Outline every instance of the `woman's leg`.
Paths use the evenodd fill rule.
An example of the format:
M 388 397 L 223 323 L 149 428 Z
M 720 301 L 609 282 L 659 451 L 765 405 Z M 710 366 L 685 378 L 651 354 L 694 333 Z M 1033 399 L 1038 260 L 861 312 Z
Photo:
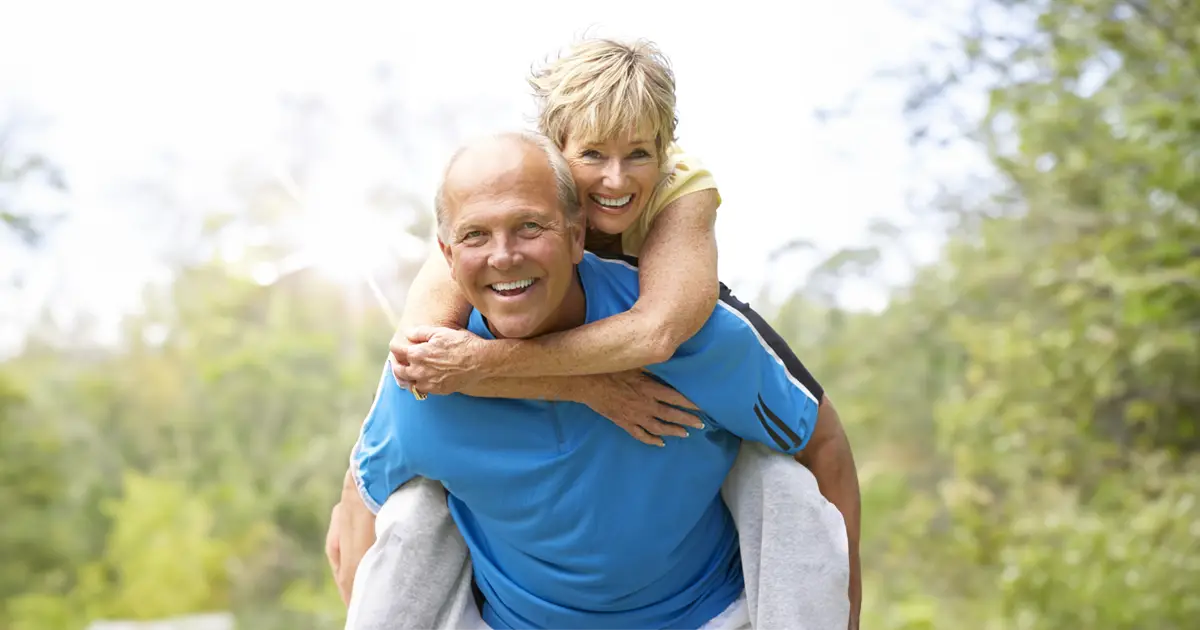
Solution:
M 809 470 L 787 455 L 777 453 L 757 443 L 744 442 L 733 467 L 722 488 L 722 496 L 731 511 L 738 530 L 751 624 L 755 630 L 846 630 L 849 620 L 849 555 L 845 524 L 839 511 L 821 495 L 815 478 Z
M 483 627 L 472 593 L 472 568 L 465 543 L 448 509 L 445 490 L 440 483 L 417 477 L 404 485 L 389 497 L 376 517 L 376 540 L 363 558 L 356 571 L 345 630 L 441 630 L 458 629 L 475 630 Z

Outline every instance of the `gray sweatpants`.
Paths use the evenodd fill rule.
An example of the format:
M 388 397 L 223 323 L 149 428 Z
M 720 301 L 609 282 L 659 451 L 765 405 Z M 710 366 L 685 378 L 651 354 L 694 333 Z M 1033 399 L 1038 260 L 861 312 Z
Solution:
M 846 630 L 849 617 L 849 571 L 847 535 L 841 513 L 820 494 L 813 474 L 788 456 L 778 454 L 757 443 L 744 442 L 721 493 L 733 516 L 739 534 L 750 626 L 756 630 Z M 345 630 L 478 630 L 483 627 L 471 590 L 472 568 L 467 548 L 449 512 L 442 484 L 418 477 L 403 486 L 386 501 L 376 518 L 376 543 L 367 551 L 356 573 Z

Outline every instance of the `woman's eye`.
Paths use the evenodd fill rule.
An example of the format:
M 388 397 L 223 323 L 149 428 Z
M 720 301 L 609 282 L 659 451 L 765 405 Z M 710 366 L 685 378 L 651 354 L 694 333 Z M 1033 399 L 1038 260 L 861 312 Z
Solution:
M 602 157 L 600 153 L 594 150 L 587 150 L 581 153 L 581 157 L 588 159 L 599 159 Z
M 635 149 L 630 155 L 631 158 L 638 159 L 642 159 L 651 157 L 650 153 L 643 149 Z

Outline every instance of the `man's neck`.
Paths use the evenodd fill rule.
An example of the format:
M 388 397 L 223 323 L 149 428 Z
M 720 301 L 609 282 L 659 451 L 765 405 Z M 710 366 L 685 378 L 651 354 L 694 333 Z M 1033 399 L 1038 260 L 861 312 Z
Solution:
M 548 318 L 535 334 L 529 337 L 535 337 L 576 328 L 583 325 L 586 321 L 586 296 L 577 264 L 573 270 L 572 281 L 559 307 L 552 316 Z M 506 338 L 499 335 L 489 322 L 484 318 L 485 323 L 488 329 L 497 340 Z

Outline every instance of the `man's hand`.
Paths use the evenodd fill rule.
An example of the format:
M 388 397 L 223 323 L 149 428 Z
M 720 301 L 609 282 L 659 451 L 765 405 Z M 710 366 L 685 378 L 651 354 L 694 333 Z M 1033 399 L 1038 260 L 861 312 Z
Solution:
M 341 565 L 341 551 L 340 544 L 342 507 L 339 502 L 332 508 L 325 544 L 325 553 L 329 562 L 334 579 L 339 591 L 339 594 L 347 605 L 349 601 L 349 592 L 344 588 L 342 583 L 339 579 L 339 573 Z
M 688 433 L 684 427 L 703 428 L 703 422 L 699 417 L 676 408 L 698 409 L 693 403 L 677 391 L 656 381 L 640 370 L 630 371 L 592 377 L 591 384 L 579 393 L 579 401 L 610 420 L 641 442 L 654 446 L 665 446 L 661 436 L 687 437 Z
M 486 371 L 488 367 L 485 340 L 468 331 L 444 327 L 420 326 L 403 335 L 396 334 L 389 345 L 393 358 L 393 374 L 402 387 L 415 388 L 423 394 L 447 394 L 460 392 L 489 375 Z

